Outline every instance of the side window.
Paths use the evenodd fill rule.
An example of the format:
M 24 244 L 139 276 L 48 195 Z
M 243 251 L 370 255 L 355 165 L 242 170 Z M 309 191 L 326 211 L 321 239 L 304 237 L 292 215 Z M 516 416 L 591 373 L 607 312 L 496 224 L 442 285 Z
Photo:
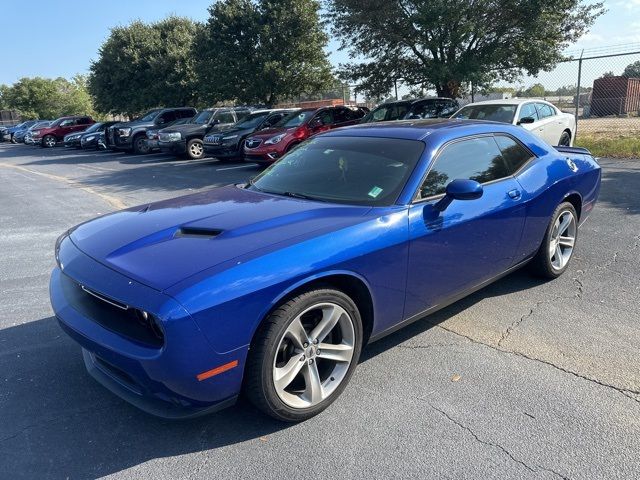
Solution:
M 76 125 L 76 120 L 74 119 L 67 119 L 69 120 L 65 120 L 60 123 L 60 127 L 70 127 Z
M 174 121 L 176 118 L 176 113 L 173 111 L 168 111 L 163 113 L 158 117 L 157 125 L 158 124 L 165 124 Z
M 335 108 L 333 112 L 333 122 L 337 124 L 345 122 L 351 120 L 351 116 L 348 114 L 350 113 L 347 109 L 343 108 Z
M 507 169 L 510 174 L 514 173 L 518 170 L 529 160 L 534 156 L 525 148 L 516 141 L 510 137 L 496 134 L 495 139 L 500 149 Z
M 444 193 L 447 184 L 456 179 L 471 179 L 483 183 L 505 177 L 510 175 L 503 160 L 500 150 L 494 138 L 489 136 L 462 140 L 446 146 L 436 159 L 420 190 L 420 199 Z
M 232 112 L 230 111 L 219 111 L 216 115 L 216 119 L 222 124 L 226 124 L 235 123 L 235 119 Z
M 319 120 L 319 124 L 322 125 L 329 125 L 333 123 L 333 115 L 331 111 L 329 110 L 324 110 L 317 114 L 315 118 Z
M 267 128 L 272 126 L 279 122 L 285 115 L 284 113 L 276 113 L 267 117 L 261 127 L 262 129 Z
M 192 109 L 186 109 L 184 110 L 180 110 L 178 113 L 177 117 L 180 118 L 190 118 L 196 115 L 196 111 Z
M 442 100 L 440 104 L 439 113 L 440 116 L 449 116 L 456 112 L 458 108 L 458 106 L 455 102 L 448 100 Z
M 248 110 L 235 110 L 236 117 L 236 121 L 238 121 L 242 120 L 247 117 L 248 117 L 251 112 Z
M 372 117 L 373 121 L 381 121 L 385 120 L 385 115 L 389 110 L 386 108 L 379 108 L 381 109 L 376 109 L 373 113 Z
M 536 106 L 540 119 L 550 117 L 555 115 L 555 113 L 554 109 L 549 106 L 550 105 L 539 103 L 537 103 Z
M 533 103 L 526 103 L 521 106 L 520 112 L 518 118 L 518 122 L 526 117 L 530 117 L 537 121 L 539 120 L 538 114 L 536 109 Z

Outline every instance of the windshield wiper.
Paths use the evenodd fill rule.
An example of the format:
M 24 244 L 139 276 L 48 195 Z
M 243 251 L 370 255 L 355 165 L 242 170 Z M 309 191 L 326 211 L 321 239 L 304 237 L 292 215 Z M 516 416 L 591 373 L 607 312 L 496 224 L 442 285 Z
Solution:
M 322 202 L 326 202 L 326 200 L 315 197 L 295 192 L 291 192 L 287 191 L 286 192 L 282 192 L 281 195 L 282 195 L 294 198 L 309 200 Z

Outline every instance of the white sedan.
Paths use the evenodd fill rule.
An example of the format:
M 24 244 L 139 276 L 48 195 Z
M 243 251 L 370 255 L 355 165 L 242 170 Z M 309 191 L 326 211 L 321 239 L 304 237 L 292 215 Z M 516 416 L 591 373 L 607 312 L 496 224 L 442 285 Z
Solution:
M 573 115 L 562 112 L 551 103 L 536 99 L 515 99 L 485 101 L 468 104 L 453 114 L 451 118 L 488 120 L 519 125 L 540 137 L 550 145 L 572 146 L 576 129 L 576 123 Z

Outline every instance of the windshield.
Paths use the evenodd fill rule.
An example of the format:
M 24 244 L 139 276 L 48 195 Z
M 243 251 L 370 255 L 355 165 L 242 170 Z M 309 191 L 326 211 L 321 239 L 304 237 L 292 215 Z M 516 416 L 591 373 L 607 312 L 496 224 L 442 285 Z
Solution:
M 50 125 L 51 122 L 47 121 L 42 121 L 44 122 L 39 122 L 34 125 L 30 128 L 30 130 L 34 130 L 40 128 L 46 127 Z
M 60 125 L 65 119 L 64 117 L 57 119 L 52 122 L 51 121 L 50 127 L 55 127 Z
M 483 105 L 469 105 L 464 107 L 454 114 L 451 118 L 464 119 L 470 119 L 487 120 L 505 123 L 512 123 L 514 118 L 517 106 L 515 105 L 493 104 L 487 104 Z
M 427 101 L 425 102 L 418 102 L 414 103 L 407 113 L 406 116 L 407 119 L 421 119 L 436 118 L 438 115 L 438 106 L 436 101 Z
M 400 193 L 419 160 L 424 149 L 424 144 L 419 141 L 400 139 L 361 137 L 317 137 L 305 142 L 260 174 L 248 188 L 269 193 L 337 203 L 376 206 L 393 204 Z
M 161 110 L 159 109 L 153 109 L 155 110 L 151 110 L 148 112 L 142 117 L 138 119 L 138 121 L 145 122 L 149 122 L 155 119 L 155 118 Z
M 254 113 L 249 115 L 242 120 L 236 123 L 234 128 L 245 129 L 249 129 L 257 127 L 271 112 L 261 112 L 259 113 Z
M 360 123 L 366 123 L 398 120 L 404 118 L 408 109 L 408 104 L 404 103 L 399 104 L 382 104 L 366 115 Z
M 192 120 L 190 123 L 192 123 L 202 125 L 208 124 L 215 112 L 210 110 L 204 110 L 196 115 Z
M 89 128 L 88 127 L 85 131 L 85 133 L 89 133 L 94 132 L 102 128 L 104 124 L 100 122 L 92 124 Z
M 314 114 L 315 110 L 305 110 L 301 111 L 294 112 L 284 118 L 276 124 L 275 123 L 274 128 L 288 128 L 300 126 L 302 124 L 306 121 Z

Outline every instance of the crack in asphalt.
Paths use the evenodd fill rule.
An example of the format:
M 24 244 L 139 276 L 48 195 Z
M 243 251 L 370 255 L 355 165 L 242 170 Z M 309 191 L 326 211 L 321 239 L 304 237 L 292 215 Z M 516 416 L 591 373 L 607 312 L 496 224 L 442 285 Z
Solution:
M 503 446 L 497 443 L 488 441 L 481 438 L 468 426 L 457 420 L 443 410 L 423 399 L 418 397 L 418 399 L 428 404 L 431 408 L 439 413 L 452 423 L 456 425 L 463 430 L 469 433 L 474 439 L 476 441 L 484 445 L 496 448 L 505 454 L 514 462 L 521 465 L 525 468 L 533 473 L 538 473 L 540 470 L 549 472 L 564 480 L 570 480 L 568 477 L 552 469 L 538 465 L 535 468 L 529 465 L 524 461 L 517 458 L 508 450 Z
M 403 344 L 397 345 L 397 348 L 413 350 L 422 349 L 428 349 L 442 347 L 454 347 L 460 345 L 460 343 L 436 343 L 438 344 L 416 345 L 411 345 Z
M 483 346 L 502 353 L 510 354 L 533 361 L 541 363 L 573 376 L 601 386 L 607 388 L 614 390 L 639 404 L 640 404 L 640 398 L 636 398 L 630 394 L 640 395 L 640 390 L 636 390 L 621 388 L 581 374 L 565 368 L 546 360 L 529 356 L 521 352 L 510 350 L 506 350 L 493 345 L 488 344 L 475 339 L 469 336 L 455 331 L 441 325 L 436 326 L 448 332 L 466 339 L 473 343 Z
M 82 409 L 74 409 L 64 414 L 64 415 L 24 426 L 19 430 L 6 437 L 0 438 L 0 444 L 18 437 L 32 429 L 64 421 L 73 416 L 104 411 L 109 409 L 117 405 L 117 403 L 109 403 L 103 407 L 97 408 L 95 406 Z
M 535 310 L 541 305 L 545 303 L 553 301 L 558 299 L 560 297 L 547 301 L 540 301 L 536 302 L 534 306 L 530 308 L 529 312 L 523 315 L 517 320 L 510 324 L 502 334 L 500 338 L 497 343 L 497 346 L 501 346 L 504 341 L 511 335 L 512 331 L 516 328 L 526 319 L 532 316 Z

